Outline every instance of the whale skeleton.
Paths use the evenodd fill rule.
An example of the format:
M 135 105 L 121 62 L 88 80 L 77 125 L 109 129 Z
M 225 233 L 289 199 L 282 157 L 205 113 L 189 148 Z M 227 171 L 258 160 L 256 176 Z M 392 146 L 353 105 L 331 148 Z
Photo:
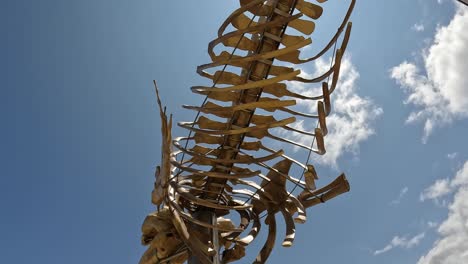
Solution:
M 149 246 L 139 264 L 170 263 L 227 263 L 240 260 L 245 263 L 245 249 L 255 240 L 261 229 L 263 220 L 268 227 L 267 239 L 253 263 L 265 263 L 274 248 L 277 228 L 276 214 L 280 213 L 284 219 L 286 233 L 281 246 L 289 247 L 293 245 L 297 223 L 304 223 L 307 219 L 307 209 L 351 190 L 344 173 L 324 187 L 316 188 L 317 173 L 310 161 L 311 154 L 325 155 L 326 151 L 324 139 L 328 132 L 326 119 L 331 112 L 332 95 L 338 84 L 341 62 L 349 40 L 352 25 L 349 21 L 356 0 L 350 0 L 345 14 L 336 32 L 316 54 L 308 58 L 302 58 L 301 51 L 312 44 L 311 36 L 323 12 L 324 0 L 317 0 L 317 4 L 304 0 L 240 0 L 240 7 L 231 14 L 219 28 L 216 38 L 208 44 L 208 52 L 212 61 L 197 68 L 197 74 L 212 80 L 212 86 L 193 86 L 190 91 L 206 98 L 200 106 L 183 105 L 198 114 L 192 122 L 177 122 L 178 126 L 188 131 L 188 136 L 173 138 L 172 133 L 172 116 L 168 117 L 160 99 L 158 89 L 155 82 L 157 98 L 161 120 L 162 151 L 161 163 L 156 170 L 156 180 L 152 194 L 152 201 L 158 209 L 146 218 L 142 228 L 142 243 Z M 330 67 L 313 77 L 303 76 L 299 67 L 318 60 L 333 51 Z M 307 161 L 302 162 L 289 155 L 285 149 L 278 146 L 287 147 L 305 151 L 308 156 Z M 303 112 L 297 104 L 299 100 L 315 106 L 315 111 Z M 297 91 L 291 87 L 295 84 L 318 86 L 315 90 Z M 301 128 L 300 122 L 317 123 L 312 132 Z M 298 136 L 311 141 L 310 145 L 297 140 Z M 318 90 L 317 94 L 310 93 Z

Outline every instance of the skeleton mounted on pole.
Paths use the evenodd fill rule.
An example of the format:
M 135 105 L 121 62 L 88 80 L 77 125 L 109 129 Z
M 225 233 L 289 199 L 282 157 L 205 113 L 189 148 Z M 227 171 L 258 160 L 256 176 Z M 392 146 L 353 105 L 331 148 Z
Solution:
M 171 133 L 172 117 L 168 117 L 156 90 L 162 125 L 162 160 L 156 171 L 156 180 L 151 200 L 159 209 L 146 217 L 142 227 L 142 243 L 149 246 L 139 264 L 172 263 L 183 263 L 187 261 L 191 264 L 227 263 L 241 260 L 245 263 L 245 250 L 260 232 L 263 219 L 268 228 L 268 238 L 253 263 L 265 263 L 274 247 L 276 235 L 276 214 L 282 214 L 286 227 L 286 232 L 282 245 L 286 247 L 292 246 L 295 235 L 295 223 L 304 223 L 307 218 L 306 209 L 329 200 L 350 190 L 344 173 L 329 184 L 320 188 L 316 187 L 317 174 L 309 158 L 312 153 L 322 155 L 326 153 L 324 139 L 328 131 L 326 120 L 331 111 L 331 96 L 337 85 L 341 63 L 351 32 L 350 16 L 356 0 L 350 0 L 348 10 L 337 31 L 323 49 L 310 58 L 300 58 L 300 49 L 311 45 L 312 41 L 309 37 L 315 29 L 316 21 L 322 16 L 324 0 L 317 0 L 318 4 L 303 0 L 240 0 L 240 8 L 234 11 L 221 26 L 215 39 L 208 44 L 208 52 L 212 62 L 197 67 L 197 73 L 213 81 L 213 86 L 195 86 L 191 88 L 193 93 L 206 96 L 201 106 L 182 106 L 197 112 L 194 122 L 179 122 L 178 126 L 188 130 L 188 136 L 173 138 Z M 298 66 L 321 58 L 329 51 L 334 51 L 330 67 L 314 78 L 301 77 Z M 287 155 L 283 149 L 275 149 L 273 142 L 295 147 L 308 152 L 307 162 L 300 162 Z M 287 86 L 293 82 L 321 86 L 319 94 L 300 93 Z M 314 112 L 301 112 L 295 107 L 298 99 L 317 105 Z M 315 121 L 317 125 L 313 131 L 305 131 L 298 128 L 299 118 Z M 307 145 L 288 138 L 289 133 L 311 138 L 312 145 Z M 226 49 L 219 53 L 214 52 L 221 44 Z

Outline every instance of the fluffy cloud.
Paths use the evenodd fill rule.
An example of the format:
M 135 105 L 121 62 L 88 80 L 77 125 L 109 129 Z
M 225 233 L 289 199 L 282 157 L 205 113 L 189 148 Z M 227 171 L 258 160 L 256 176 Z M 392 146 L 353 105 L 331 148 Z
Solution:
M 422 192 L 420 196 L 420 200 L 423 201 L 431 199 L 431 200 L 435 200 L 453 192 L 457 189 L 465 185 L 468 185 L 468 162 L 466 162 L 464 166 L 461 170 L 457 172 L 456 176 L 451 180 L 447 178 L 437 180 L 434 184 L 427 188 Z
M 316 160 L 316 162 L 337 168 L 337 159 L 346 152 L 356 154 L 359 152 L 359 145 L 375 133 L 373 127 L 373 121 L 383 113 L 382 109 L 378 107 L 368 98 L 359 96 L 357 92 L 358 88 L 356 83 L 359 78 L 359 74 L 355 67 L 352 63 L 350 57 L 346 56 L 343 60 L 341 66 L 340 79 L 336 89 L 332 95 L 332 112 L 327 118 L 327 126 L 329 130 L 329 134 L 325 137 L 325 145 L 327 153 Z M 304 88 L 301 84 L 295 84 L 294 89 L 302 94 L 317 94 L 319 89 Z M 298 105 L 307 108 L 307 112 L 315 112 L 317 106 L 307 101 L 298 101 Z M 316 71 L 319 72 L 319 69 L 328 69 L 330 62 L 320 59 L 315 62 Z M 312 131 L 315 124 L 307 126 L 302 122 L 297 122 L 296 128 L 304 130 Z M 295 135 L 294 139 L 306 145 L 310 145 L 310 139 Z M 308 73 L 303 74 L 310 77 Z
M 420 196 L 420 200 L 423 201 L 430 199 L 435 200 L 448 194 L 451 192 L 451 188 L 450 184 L 449 179 L 439 179 L 441 180 L 437 180 L 434 184 L 423 191 Z
M 464 164 L 463 168 L 458 171 L 455 176 L 448 184 L 451 190 L 455 193 L 453 201 L 449 207 L 449 211 L 448 218 L 442 223 L 438 229 L 441 238 L 435 242 L 432 249 L 424 256 L 419 259 L 418 264 L 435 264 L 444 263 L 449 264 L 468 263 L 468 161 Z
M 459 8 L 451 22 L 446 26 L 438 28 L 432 44 L 427 49 L 422 52 L 424 61 L 424 68 L 422 72 L 414 63 L 405 61 L 391 70 L 391 75 L 408 95 L 408 97 L 404 102 L 415 106 L 419 109 L 411 113 L 407 120 L 408 124 L 418 121 L 424 121 L 424 131 L 423 142 L 426 142 L 428 137 L 432 133 L 434 128 L 450 124 L 455 120 L 468 117 L 468 73 L 468 40 L 468 9 L 464 8 Z
M 389 244 L 388 244 L 383 248 L 379 250 L 374 251 L 374 255 L 378 255 L 389 251 L 395 248 L 400 248 L 409 249 L 413 247 L 418 245 L 425 236 L 425 233 L 421 233 L 409 239 L 406 237 L 402 237 L 396 236 L 391 240 Z

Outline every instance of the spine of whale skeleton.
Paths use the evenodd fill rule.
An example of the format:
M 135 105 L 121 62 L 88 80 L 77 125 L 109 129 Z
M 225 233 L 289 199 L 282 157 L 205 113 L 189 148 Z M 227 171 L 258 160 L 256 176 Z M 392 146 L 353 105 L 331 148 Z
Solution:
M 179 122 L 179 126 L 187 130 L 189 136 L 172 138 L 172 116 L 168 118 L 156 90 L 162 123 L 162 139 L 161 164 L 156 171 L 156 180 L 151 200 L 159 208 L 144 220 L 142 243 L 149 246 L 141 259 L 140 264 L 169 263 L 184 263 L 190 255 L 196 257 L 198 263 L 227 263 L 237 261 L 244 263 L 245 249 L 259 234 L 263 221 L 268 227 L 268 238 L 253 263 L 265 263 L 274 247 L 276 235 L 276 214 L 280 213 L 284 219 L 286 232 L 282 245 L 287 247 L 293 244 L 296 228 L 294 223 L 304 223 L 307 218 L 306 209 L 325 202 L 350 190 L 344 173 L 324 187 L 316 188 L 317 174 L 313 165 L 290 157 L 283 149 L 274 146 L 293 146 L 306 152 L 321 155 L 326 154 L 324 138 L 328 132 L 326 118 L 331 112 L 331 98 L 339 80 L 340 66 L 351 32 L 350 16 L 356 0 L 350 0 L 348 9 L 336 32 L 322 49 L 310 58 L 302 58 L 300 50 L 312 44 L 311 36 L 323 11 L 322 4 L 325 0 L 318 0 L 314 3 L 303 0 L 240 0 L 240 8 L 233 12 L 220 27 L 217 38 L 209 43 L 208 52 L 212 62 L 197 67 L 197 73 L 211 80 L 214 85 L 191 87 L 192 92 L 206 97 L 201 106 L 182 106 L 197 112 L 194 122 Z M 330 68 L 312 78 L 302 77 L 299 69 L 333 52 Z M 302 94 L 287 87 L 292 82 L 321 86 L 321 92 L 315 95 L 308 93 Z M 295 108 L 298 100 L 308 101 L 308 105 L 316 105 L 315 112 L 301 112 Z M 317 125 L 312 131 L 304 131 L 297 128 L 298 117 Z M 305 145 L 287 136 L 295 133 L 312 139 L 312 145 Z M 199 218 L 201 212 L 209 212 L 214 216 L 214 220 Z M 293 190 L 287 190 L 288 186 L 294 186 Z

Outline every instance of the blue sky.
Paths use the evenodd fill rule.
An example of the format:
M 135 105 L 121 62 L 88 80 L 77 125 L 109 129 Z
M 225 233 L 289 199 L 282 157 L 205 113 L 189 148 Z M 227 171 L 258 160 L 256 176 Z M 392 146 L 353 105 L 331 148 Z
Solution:
M 121 0 L 43 1 L 14 0 L 4 2 L 0 12 L 2 37 L 0 114 L 2 122 L 0 133 L 1 142 L 0 227 L 0 263 L 136 263 L 144 250 L 140 243 L 140 226 L 145 216 L 154 209 L 150 202 L 154 168 L 160 160 L 159 121 L 152 81 L 157 80 L 165 103 L 177 121 L 190 121 L 194 114 L 181 109 L 181 104 L 199 104 L 202 99 L 190 93 L 189 87 L 207 82 L 195 74 L 196 65 L 208 62 L 207 45 L 226 16 L 238 6 L 238 1 L 125 1 Z M 308 223 L 298 226 L 295 245 L 288 249 L 277 247 L 268 263 L 303 263 L 312 259 L 317 263 L 461 263 L 468 259 L 467 211 L 468 159 L 466 133 L 468 126 L 468 51 L 468 11 L 448 0 L 387 1 L 359 0 L 352 18 L 354 25 L 343 77 L 342 109 L 337 108 L 334 124 L 349 128 L 325 138 L 332 157 L 317 161 L 322 184 L 326 184 L 342 171 L 346 172 L 351 185 L 351 192 L 309 211 Z M 313 37 L 317 44 L 336 26 L 331 22 L 342 15 L 340 1 L 326 3 L 323 20 Z M 350 111 L 346 103 L 357 98 L 357 109 Z M 183 131 L 176 129 L 174 135 L 182 135 Z

